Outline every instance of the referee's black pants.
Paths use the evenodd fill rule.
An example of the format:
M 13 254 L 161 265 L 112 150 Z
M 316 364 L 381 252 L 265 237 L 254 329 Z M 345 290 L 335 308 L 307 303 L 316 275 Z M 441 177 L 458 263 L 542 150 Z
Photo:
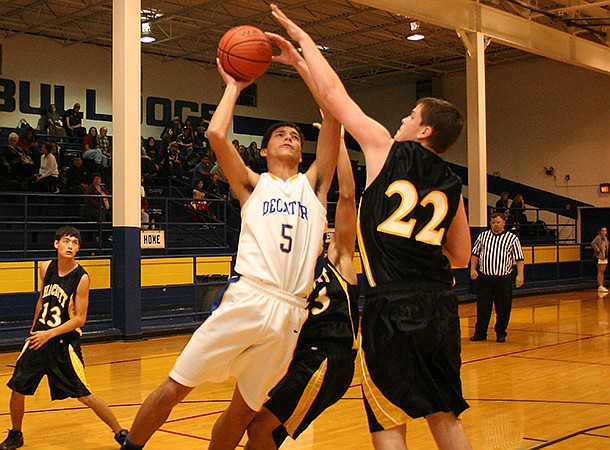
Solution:
M 479 273 L 477 289 L 477 320 L 475 328 L 475 334 L 486 337 L 492 311 L 492 307 L 495 303 L 496 321 L 494 329 L 497 337 L 505 337 L 507 327 L 509 323 L 512 304 L 512 278 L 511 274 L 500 276 L 490 276 Z

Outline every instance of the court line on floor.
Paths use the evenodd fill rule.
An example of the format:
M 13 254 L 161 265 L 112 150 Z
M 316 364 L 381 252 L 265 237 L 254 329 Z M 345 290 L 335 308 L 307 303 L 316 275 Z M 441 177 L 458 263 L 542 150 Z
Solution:
M 481 358 L 474 359 L 466 361 L 462 361 L 462 365 L 467 364 L 489 360 L 496 359 L 500 357 L 505 357 L 539 350 L 558 346 L 568 344 L 584 341 L 600 337 L 610 336 L 610 333 L 602 333 L 604 334 L 588 336 L 577 339 L 570 340 L 539 346 L 510 352 L 502 353 Z
M 580 430 L 545 442 L 539 445 L 532 447 L 528 447 L 529 450 L 537 450 L 545 448 L 565 441 L 577 436 L 582 435 L 587 435 L 590 431 L 594 431 L 600 429 L 610 427 L 610 424 L 601 425 L 592 427 Z M 602 437 L 608 438 L 606 435 Z
M 557 362 L 572 363 L 588 365 L 593 365 L 610 366 L 610 363 L 596 362 L 592 362 L 580 361 L 560 359 L 550 358 L 545 358 L 532 356 L 516 355 L 510 355 L 510 357 L 515 358 L 527 359 L 534 360 L 548 361 Z
M 468 401 L 493 402 L 523 403 L 537 403 L 560 404 L 578 405 L 601 406 L 610 406 L 610 402 L 602 402 L 580 401 L 563 400 L 521 399 L 514 399 L 492 398 L 464 398 Z

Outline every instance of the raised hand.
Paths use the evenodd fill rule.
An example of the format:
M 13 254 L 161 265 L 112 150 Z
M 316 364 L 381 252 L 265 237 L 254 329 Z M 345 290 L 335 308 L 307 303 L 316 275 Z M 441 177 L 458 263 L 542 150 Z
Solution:
M 304 31 L 284 14 L 275 4 L 270 4 L 271 9 L 273 17 L 284 27 L 292 39 L 297 41 L 307 35 Z
M 281 53 L 272 57 L 272 61 L 282 63 L 291 66 L 296 66 L 299 62 L 303 61 L 303 59 L 294 46 L 283 37 L 277 34 L 269 32 L 266 32 L 267 37 L 280 49 Z
M 255 80 L 246 81 L 238 80 L 233 77 L 226 72 L 222 66 L 218 57 L 216 60 L 218 72 L 226 85 L 234 85 L 241 91 Z

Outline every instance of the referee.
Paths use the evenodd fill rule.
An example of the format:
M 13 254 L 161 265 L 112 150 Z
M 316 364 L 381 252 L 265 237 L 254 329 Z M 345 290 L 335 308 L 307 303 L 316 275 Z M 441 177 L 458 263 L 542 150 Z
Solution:
M 512 305 L 512 280 L 513 260 L 517 263 L 516 288 L 522 287 L 524 280 L 524 258 L 520 242 L 516 235 L 505 230 L 505 219 L 501 213 L 492 213 L 490 223 L 492 229 L 482 232 L 477 238 L 472 250 L 470 275 L 472 280 L 478 279 L 477 296 L 477 320 L 474 334 L 469 341 L 483 341 L 487 339 L 487 332 L 492 310 L 492 306 L 495 302 L 496 318 L 495 331 L 498 342 L 506 342 L 506 329 L 509 322 Z

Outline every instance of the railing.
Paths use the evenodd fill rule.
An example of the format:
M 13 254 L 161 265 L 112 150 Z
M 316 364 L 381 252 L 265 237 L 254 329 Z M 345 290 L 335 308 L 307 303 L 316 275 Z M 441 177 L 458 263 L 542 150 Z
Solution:
M 523 243 L 536 243 L 548 245 L 552 245 L 556 243 L 574 244 L 577 242 L 576 231 L 576 221 L 568 216 L 565 209 L 550 209 L 526 208 L 520 208 L 515 210 L 526 215 L 528 221 L 524 223 L 516 223 L 511 220 L 512 215 L 507 220 L 506 229 L 512 231 L 517 234 Z M 493 212 L 495 208 L 490 207 L 490 211 Z
M 82 232 L 81 256 L 104 256 L 112 254 L 112 222 L 107 220 L 93 220 L 84 214 L 84 201 L 88 198 L 95 198 L 99 200 L 103 196 L 66 195 L 31 193 L 10 193 L 2 192 L 0 196 L 0 259 L 17 259 L 44 258 L 54 256 L 53 237 L 56 230 L 62 225 L 73 225 Z M 145 197 L 148 201 L 148 212 L 152 223 L 142 224 L 144 228 L 151 225 L 155 228 L 165 230 L 165 239 L 166 245 L 164 249 L 142 249 L 143 255 L 174 255 L 216 253 L 227 253 L 235 248 L 239 219 L 223 199 L 206 198 L 214 217 L 194 210 L 189 206 L 191 199 L 182 197 Z M 233 221 L 237 226 L 227 226 Z

